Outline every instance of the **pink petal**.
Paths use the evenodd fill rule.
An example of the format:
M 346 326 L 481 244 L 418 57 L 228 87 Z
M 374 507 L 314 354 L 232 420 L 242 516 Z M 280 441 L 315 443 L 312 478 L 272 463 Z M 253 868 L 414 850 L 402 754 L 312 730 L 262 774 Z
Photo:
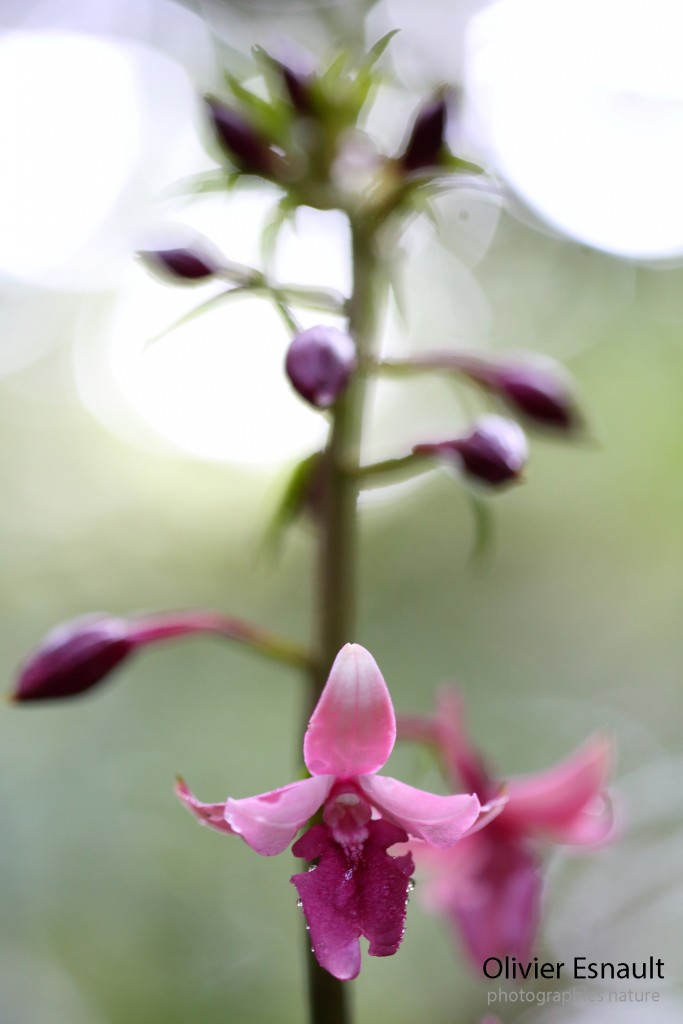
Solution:
M 225 819 L 225 803 L 206 804 L 198 801 L 183 779 L 179 777 L 176 782 L 175 793 L 184 805 L 201 823 L 221 832 L 233 834 L 233 830 Z
M 358 780 L 359 785 L 372 804 L 388 819 L 401 827 L 411 836 L 422 839 L 436 847 L 450 847 L 476 822 L 480 809 L 480 804 L 476 795 L 464 795 L 440 796 L 426 792 L 385 776 L 366 775 Z
M 474 824 L 467 830 L 466 835 L 472 835 L 487 826 L 501 815 L 508 802 L 508 797 L 503 786 L 498 795 L 492 797 L 484 804 L 480 804 L 480 813 Z
M 392 702 L 384 679 L 373 657 L 361 645 L 347 644 L 337 655 L 325 687 L 311 718 L 304 740 L 304 760 L 312 775 L 333 775 L 343 778 L 374 772 L 383 766 L 393 749 L 396 733 L 395 717 Z
M 268 856 L 280 853 L 288 846 L 298 831 L 322 805 L 334 781 L 331 776 L 319 776 L 298 781 L 276 790 L 256 796 L 240 799 L 228 798 L 225 805 L 225 818 L 232 831 L 242 836 L 246 843 L 258 853 Z
M 485 762 L 469 739 L 465 722 L 464 698 L 457 690 L 445 689 L 439 693 L 437 701 L 437 711 L 434 724 L 436 741 L 440 748 L 449 776 L 454 788 L 464 785 L 465 789 L 476 793 L 482 802 L 488 799 L 496 788 Z
M 604 790 L 611 763 L 611 744 L 607 738 L 598 736 L 590 740 L 563 762 L 544 772 L 510 780 L 506 789 L 509 800 L 502 817 L 506 826 L 527 834 L 539 833 L 557 842 L 580 845 L 601 842 L 607 838 L 613 826 L 611 807 L 605 795 Z
M 335 842 L 326 826 L 314 825 L 294 845 L 292 852 L 306 860 L 320 859 L 313 870 L 292 876 L 291 881 L 297 888 L 309 929 L 314 955 L 322 967 L 341 980 L 350 980 L 358 975 L 361 963 L 359 939 L 361 930 L 358 907 L 357 883 L 341 846 Z

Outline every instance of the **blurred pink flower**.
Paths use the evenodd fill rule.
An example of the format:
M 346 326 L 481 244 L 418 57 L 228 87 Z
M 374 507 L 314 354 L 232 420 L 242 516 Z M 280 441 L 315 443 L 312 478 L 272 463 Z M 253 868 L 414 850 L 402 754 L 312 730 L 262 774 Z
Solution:
M 322 822 L 312 825 L 293 846 L 293 854 L 317 862 L 308 872 L 292 876 L 309 926 L 314 953 L 320 965 L 339 979 L 353 979 L 360 971 L 360 935 L 369 939 L 369 954 L 379 956 L 395 954 L 402 939 L 413 861 L 409 852 L 393 858 L 386 848 L 413 837 L 429 849 L 449 849 L 477 821 L 481 809 L 478 797 L 471 795 L 438 796 L 376 774 L 388 759 L 396 738 L 396 723 L 391 698 L 379 668 L 369 652 L 359 645 L 348 644 L 339 652 L 304 736 L 303 755 L 310 777 L 265 794 L 213 804 L 201 804 L 180 779 L 177 789 L 178 797 L 201 822 L 223 832 L 240 835 L 253 850 L 267 856 L 284 852 L 300 829 L 322 808 Z
M 545 771 L 503 782 L 494 778 L 477 750 L 470 743 L 465 731 L 462 700 L 456 692 L 443 692 L 435 715 L 428 719 L 408 717 L 400 722 L 401 736 L 433 742 L 442 757 L 447 774 L 453 785 L 462 783 L 485 803 L 504 792 L 508 799 L 500 813 L 483 829 L 468 835 L 456 848 L 445 850 L 430 849 L 422 842 L 409 843 L 418 866 L 426 869 L 425 902 L 433 911 L 445 913 L 478 968 L 489 957 L 511 955 L 520 960 L 528 959 L 538 927 L 542 885 L 537 840 L 579 846 L 598 845 L 608 840 L 613 828 L 611 806 L 604 790 L 610 766 L 611 745 L 603 735 L 591 738 L 564 761 Z

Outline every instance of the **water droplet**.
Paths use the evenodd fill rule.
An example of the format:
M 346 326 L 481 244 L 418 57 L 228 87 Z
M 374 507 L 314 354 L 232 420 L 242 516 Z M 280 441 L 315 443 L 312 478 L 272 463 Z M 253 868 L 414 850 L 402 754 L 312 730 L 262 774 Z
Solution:
M 410 894 L 415 888 L 416 884 L 415 879 L 411 878 L 408 880 L 407 890 Z
M 312 872 L 316 870 L 317 866 L 316 864 L 311 864 L 308 868 L 308 873 Z
M 298 900 L 297 898 L 296 904 L 298 908 L 302 908 L 303 906 L 303 902 L 301 898 L 299 898 Z

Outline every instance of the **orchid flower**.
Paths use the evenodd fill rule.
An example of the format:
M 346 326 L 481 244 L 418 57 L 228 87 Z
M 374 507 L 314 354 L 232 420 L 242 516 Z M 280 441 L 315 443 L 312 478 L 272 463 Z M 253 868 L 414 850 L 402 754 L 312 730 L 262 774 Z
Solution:
M 442 756 L 446 773 L 453 785 L 463 783 L 484 802 L 504 790 L 508 800 L 497 817 L 484 829 L 468 835 L 455 849 L 431 849 L 421 842 L 409 843 L 417 864 L 425 869 L 428 877 L 422 892 L 427 906 L 446 915 L 456 935 L 460 935 L 477 969 L 488 956 L 516 956 L 518 960 L 528 960 L 539 923 L 542 886 L 539 841 L 577 846 L 594 846 L 606 842 L 613 830 L 611 806 L 604 790 L 612 750 L 606 737 L 594 736 L 562 762 L 545 771 L 503 782 L 494 778 L 476 749 L 469 743 L 464 726 L 462 700 L 456 692 L 441 694 L 436 715 L 431 719 L 407 718 L 400 723 L 401 736 L 433 742 Z
M 386 956 L 396 952 L 402 940 L 413 861 L 409 853 L 393 857 L 386 850 L 410 838 L 420 840 L 426 847 L 444 850 L 454 845 L 477 821 L 482 806 L 475 795 L 440 796 L 419 790 L 392 778 L 375 774 L 390 756 L 396 737 L 396 719 L 387 686 L 373 657 L 360 645 L 347 644 L 338 654 L 304 736 L 303 755 L 310 777 L 261 795 L 214 804 L 200 803 L 180 779 L 176 791 L 183 804 L 203 823 L 219 831 L 239 835 L 255 852 L 267 856 L 282 853 L 313 816 L 322 809 L 321 820 L 311 826 L 292 847 L 292 853 L 314 863 L 308 872 L 292 876 L 308 925 L 314 953 L 320 965 L 342 981 L 356 977 L 360 969 L 360 935 L 369 939 L 369 955 Z

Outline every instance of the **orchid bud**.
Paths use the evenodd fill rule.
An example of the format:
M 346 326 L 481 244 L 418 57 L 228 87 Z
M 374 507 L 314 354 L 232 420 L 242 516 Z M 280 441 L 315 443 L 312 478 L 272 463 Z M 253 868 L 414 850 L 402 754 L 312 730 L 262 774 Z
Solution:
M 476 482 L 495 487 L 501 486 L 519 479 L 528 456 L 528 449 L 525 434 L 516 422 L 494 414 L 479 418 L 470 434 L 451 441 L 417 445 L 412 449 L 415 454 L 436 455 L 446 459 L 456 459 L 464 474 Z
M 467 376 L 498 394 L 512 408 L 531 422 L 542 427 L 568 432 L 576 431 L 582 423 L 569 380 L 561 367 L 551 361 L 510 363 L 495 366 L 473 359 L 465 361 L 463 368 Z
M 280 71 L 284 85 L 290 101 L 295 110 L 302 116 L 309 116 L 314 113 L 314 106 L 311 89 L 314 78 L 312 74 L 305 74 L 282 62 L 278 62 L 278 67 Z
M 332 327 L 320 325 L 300 332 L 292 341 L 287 352 L 285 366 L 286 372 L 294 388 L 304 399 L 317 408 L 329 408 L 346 389 L 349 379 L 357 364 L 355 343 L 348 335 Z
M 444 145 L 444 134 L 446 125 L 447 109 L 443 95 L 438 94 L 424 104 L 418 112 L 403 154 L 398 158 L 404 170 L 408 173 L 436 166 L 439 164 Z
M 284 164 L 282 156 L 273 149 L 267 140 L 263 138 L 252 125 L 233 109 L 218 101 L 207 97 L 206 103 L 216 136 L 222 148 L 233 163 L 244 172 L 277 179 L 281 176 Z
M 497 376 L 498 387 L 503 397 L 529 419 L 541 425 L 570 431 L 578 426 L 580 419 L 576 406 L 563 380 L 558 376 L 533 367 L 511 367 L 500 370 Z
M 157 613 L 125 619 L 102 613 L 81 616 L 57 627 L 48 634 L 38 648 L 21 667 L 16 687 L 11 699 L 22 702 L 70 697 L 89 690 L 105 679 L 114 668 L 136 649 L 190 635 L 211 634 L 248 645 L 259 651 L 299 667 L 310 665 L 308 652 L 296 644 L 249 622 L 207 609 L 195 609 L 186 611 Z
M 143 250 L 138 254 L 150 269 L 165 278 L 188 283 L 203 281 L 215 275 L 220 268 L 207 254 L 191 248 L 179 247 L 156 250 Z
M 126 620 L 100 613 L 80 617 L 58 626 L 47 635 L 40 646 L 27 660 L 21 669 L 13 700 L 21 702 L 69 697 L 90 689 L 106 678 L 135 648 Z

